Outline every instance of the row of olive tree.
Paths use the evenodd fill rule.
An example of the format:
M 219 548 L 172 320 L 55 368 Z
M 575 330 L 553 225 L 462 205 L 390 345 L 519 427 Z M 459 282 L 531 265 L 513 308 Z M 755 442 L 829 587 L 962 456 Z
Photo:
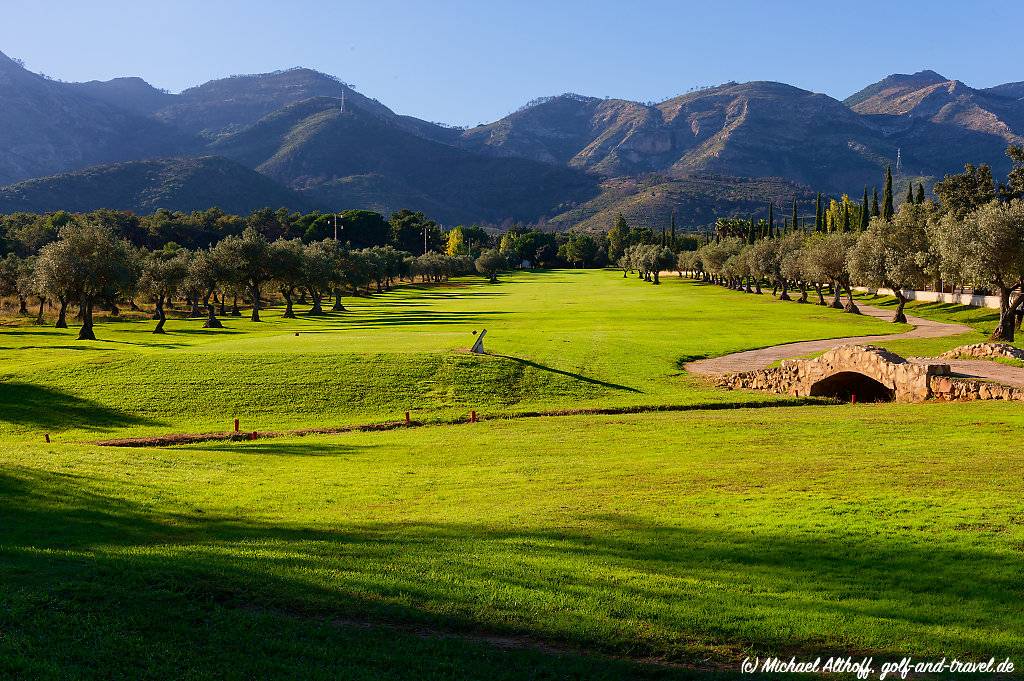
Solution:
M 91 223 L 71 222 L 61 228 L 58 238 L 42 248 L 37 255 L 25 258 L 10 255 L 0 261 L 0 295 L 18 295 L 21 312 L 27 314 L 27 300 L 39 300 L 38 322 L 42 323 L 45 304 L 58 304 L 56 328 L 68 328 L 68 307 L 77 305 L 82 326 L 78 339 L 95 340 L 93 313 L 98 305 L 116 313 L 122 300 L 138 311 L 138 303 L 152 304 L 157 323 L 153 333 L 164 333 L 168 309 L 183 300 L 191 316 L 206 316 L 205 328 L 221 328 L 218 314 L 240 316 L 239 301 L 249 301 L 252 321 L 260 321 L 260 311 L 268 295 L 279 295 L 285 306 L 284 317 L 295 318 L 294 303 L 311 304 L 308 315 L 324 315 L 324 300 L 333 297 L 332 311 L 344 311 L 342 291 L 377 293 L 390 289 L 397 279 L 420 277 L 425 281 L 444 281 L 453 275 L 471 273 L 474 263 L 467 257 L 454 257 L 432 251 L 417 258 L 388 245 L 352 251 L 332 238 L 307 244 L 296 238 L 270 241 L 256 229 L 246 228 L 241 234 L 228 236 L 208 248 L 191 250 L 170 244 L 155 252 L 135 247 L 109 227 Z
M 772 286 L 772 294 L 789 301 L 797 291 L 799 303 L 808 303 L 809 291 L 815 292 L 817 305 L 829 305 L 853 313 L 859 312 L 852 295 L 853 285 L 891 289 L 898 301 L 894 322 L 905 322 L 906 290 L 920 289 L 938 281 L 955 282 L 960 286 L 997 292 L 1000 298 L 1000 322 L 992 338 L 1011 341 L 1024 315 L 1024 201 L 1015 199 L 1007 202 L 992 201 L 964 215 L 940 211 L 933 202 L 905 203 L 890 221 L 875 217 L 861 232 L 805 233 L 797 230 L 750 244 L 741 238 L 727 238 L 709 242 L 695 251 L 678 253 L 676 271 L 750 293 L 760 293 L 763 285 Z M 826 288 L 833 298 L 826 302 Z

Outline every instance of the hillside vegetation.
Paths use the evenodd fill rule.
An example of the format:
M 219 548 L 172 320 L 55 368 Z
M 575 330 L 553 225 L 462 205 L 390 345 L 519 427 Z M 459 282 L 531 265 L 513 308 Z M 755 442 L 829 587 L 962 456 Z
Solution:
M 7 104 L 0 117 L 0 183 L 11 183 L 115 162 L 210 154 L 230 157 L 331 210 L 368 209 L 390 212 L 402 208 L 427 211 L 441 222 L 549 222 L 564 228 L 588 219 L 593 210 L 577 210 L 596 196 L 600 204 L 617 202 L 622 186 L 654 174 L 685 183 L 695 176 L 705 178 L 716 210 L 729 214 L 749 211 L 745 196 L 731 197 L 739 178 L 786 182 L 815 191 L 856 195 L 901 155 L 902 180 L 933 180 L 961 169 L 965 161 L 991 164 L 997 176 L 1010 168 L 1003 152 L 1008 144 L 1024 141 L 1024 106 L 1018 82 L 978 90 L 930 71 L 888 77 L 843 101 L 777 82 L 727 83 L 654 103 L 568 94 L 541 98 L 496 121 L 464 130 L 401 115 L 335 77 L 304 68 L 222 78 L 171 95 L 135 76 L 82 83 L 53 82 L 0 54 L 0 93 Z M 237 189 L 230 174 L 197 188 L 160 195 L 165 209 L 228 207 Z M 674 208 L 681 228 L 698 228 L 709 223 L 705 209 L 682 192 Z M 146 202 L 128 187 L 107 193 L 105 208 L 120 209 Z M 97 205 L 73 179 L 61 181 L 69 190 L 60 199 L 79 205 Z M 69 208 L 55 199 L 33 203 L 53 211 Z M 132 178 L 114 174 L 108 180 L 132 185 Z M 610 195 L 597 196 L 604 181 Z

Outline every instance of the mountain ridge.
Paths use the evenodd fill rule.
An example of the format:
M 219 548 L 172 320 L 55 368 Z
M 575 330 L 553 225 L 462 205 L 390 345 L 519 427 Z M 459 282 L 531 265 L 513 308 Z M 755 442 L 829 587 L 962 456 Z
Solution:
M 730 82 L 652 103 L 568 93 L 535 99 L 506 117 L 471 128 L 452 128 L 400 114 L 334 76 L 303 68 L 218 78 L 174 94 L 159 90 L 138 76 L 71 84 L 48 80 L 0 53 L 0 93 L 7 105 L 0 112 L 0 183 L 58 175 L 106 164 L 153 159 L 220 156 L 256 172 L 302 200 L 338 209 L 420 207 L 434 211 L 442 221 L 543 222 L 562 224 L 601 197 L 653 174 L 675 184 L 665 195 L 682 195 L 711 185 L 691 178 L 722 178 L 722 190 L 710 192 L 707 205 L 723 206 L 738 178 L 774 180 L 833 193 L 854 192 L 877 183 L 885 167 L 901 156 L 904 174 L 923 180 L 959 170 L 964 162 L 987 163 L 1003 172 L 1005 145 L 1024 140 L 1024 81 L 976 89 L 931 70 L 886 76 L 842 101 L 776 81 Z M 754 182 L 736 194 L 736 207 L 750 208 L 745 192 Z M 171 164 L 164 171 L 193 172 L 188 166 Z M 61 186 L 80 186 L 80 177 L 56 182 Z

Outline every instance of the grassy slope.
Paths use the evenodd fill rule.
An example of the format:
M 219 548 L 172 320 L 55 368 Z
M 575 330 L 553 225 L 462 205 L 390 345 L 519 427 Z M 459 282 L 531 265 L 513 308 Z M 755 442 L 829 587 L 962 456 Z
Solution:
M 0 329 L 0 497 L 0 675 L 243 678 L 266 675 L 300 678 L 600 678 L 685 676 L 685 670 L 638 666 L 534 645 L 539 641 L 595 653 L 732 667 L 747 652 L 825 652 L 933 655 L 1022 655 L 1019 561 L 1023 544 L 1020 457 L 1008 444 L 1024 418 L 1013 404 L 847 405 L 503 421 L 390 432 L 165 449 L 100 449 L 87 443 L 98 431 L 128 433 L 220 427 L 235 413 L 255 427 L 391 418 L 410 404 L 430 414 L 463 413 L 470 405 L 497 411 L 554 406 L 759 400 L 763 397 L 715 391 L 678 373 L 677 360 L 804 338 L 892 331 L 890 324 L 674 280 L 656 288 L 606 272 L 562 272 L 515 276 L 503 285 L 407 290 L 352 303 L 353 312 L 321 320 L 230 321 L 227 332 L 200 331 L 196 322 L 172 321 L 168 338 L 153 338 L 147 321 L 100 325 L 101 343 L 77 345 L 67 333 L 23 326 Z M 482 325 L 491 351 L 516 359 L 458 354 Z M 473 639 L 482 633 L 511 639 L 512 649 Z M 70 426 L 46 448 L 37 433 Z
M 0 433 L 39 438 L 40 431 L 61 432 L 74 439 L 104 433 L 224 430 L 236 415 L 249 430 L 398 419 L 408 409 L 418 418 L 452 418 L 474 409 L 489 413 L 556 407 L 763 401 L 765 396 L 724 393 L 681 374 L 676 363 L 687 356 L 714 355 L 791 340 L 892 331 L 892 325 L 811 306 L 792 307 L 784 315 L 768 296 L 743 296 L 718 288 L 669 278 L 660 288 L 610 272 L 564 271 L 510 276 L 501 285 L 464 284 L 446 288 L 405 288 L 367 299 L 348 299 L 350 312 L 317 319 L 283 320 L 273 311 L 262 324 L 230 318 L 224 331 L 201 330 L 201 320 L 171 321 L 165 337 L 153 337 L 149 321 L 100 323 L 96 343 L 75 342 L 74 331 L 24 326 L 0 328 L 0 378 L 7 382 L 0 394 Z M 486 346 L 492 356 L 478 357 L 462 352 L 473 342 L 472 330 L 488 328 Z

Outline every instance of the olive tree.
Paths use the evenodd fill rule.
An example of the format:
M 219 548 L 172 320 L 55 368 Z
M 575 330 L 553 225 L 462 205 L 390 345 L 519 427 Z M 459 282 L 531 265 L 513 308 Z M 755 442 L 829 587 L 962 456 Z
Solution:
M 333 240 L 324 240 L 307 245 L 304 249 L 302 283 L 312 298 L 312 307 L 307 313 L 312 316 L 324 315 L 322 301 L 338 283 L 337 270 L 337 243 Z
M 834 298 L 831 306 L 849 313 L 860 313 L 853 300 L 850 277 L 847 264 L 850 252 L 857 240 L 857 234 L 852 232 L 833 232 L 829 234 L 816 234 L 809 239 L 805 247 L 806 253 L 806 264 L 816 281 L 829 281 L 834 291 Z M 844 288 L 847 294 L 847 301 L 845 305 L 840 301 Z
M 956 276 L 963 283 L 977 287 L 992 288 L 998 291 L 1000 299 L 1000 321 L 991 339 L 1012 342 L 1015 336 L 1014 319 L 1024 302 L 1024 211 L 1024 201 L 1016 199 L 1006 203 L 991 202 L 960 219 L 955 213 L 948 213 L 933 226 L 932 235 L 940 258 L 943 274 Z
M 297 288 L 303 285 L 305 274 L 305 251 L 301 239 L 280 239 L 270 244 L 270 268 L 273 280 L 286 303 L 286 308 L 282 318 L 295 318 L 293 307 L 293 296 Z
M 487 277 L 490 283 L 498 283 L 498 273 L 507 267 L 507 262 L 505 256 L 495 249 L 487 249 L 475 260 L 474 264 L 477 271 L 482 275 Z
M 36 274 L 40 287 L 52 297 L 57 299 L 59 306 L 55 328 L 68 328 L 67 319 L 67 311 L 70 304 L 76 301 L 77 288 L 73 270 L 62 266 L 61 263 L 66 261 L 67 255 L 63 252 L 69 247 L 69 243 L 65 241 L 55 241 L 44 246 L 39 254 L 36 266 Z
M 808 276 L 806 271 L 803 247 L 806 239 L 803 233 L 798 231 L 791 231 L 776 241 L 779 272 L 780 277 L 783 282 L 790 282 L 799 288 L 801 294 L 796 302 L 803 304 L 808 303 L 808 295 L 807 288 Z
M 78 336 L 78 340 L 95 340 L 93 313 L 94 306 L 101 297 L 130 287 L 136 274 L 132 247 L 127 241 L 119 238 L 111 228 L 97 224 L 71 222 L 59 229 L 57 243 L 62 243 L 61 247 L 51 252 L 45 266 L 63 270 L 61 275 L 69 278 L 73 295 L 81 307 L 82 326 Z
M 197 250 L 192 256 L 189 262 L 186 279 L 187 285 L 195 294 L 195 305 L 201 301 L 206 309 L 206 319 L 203 324 L 203 328 L 222 328 L 223 324 L 216 318 L 216 310 L 213 300 L 214 294 L 226 274 L 221 268 L 218 258 L 211 250 Z
M 143 261 L 142 272 L 139 283 L 139 290 L 150 298 L 155 306 L 155 316 L 157 324 L 153 331 L 154 334 L 165 334 L 166 315 L 165 306 L 174 296 L 187 277 L 189 266 L 189 252 L 181 248 L 165 248 L 148 255 Z
M 907 300 L 904 290 L 923 287 L 931 280 L 936 264 L 928 236 L 929 224 L 934 212 L 934 206 L 930 202 L 923 204 L 903 203 L 891 223 L 877 218 L 871 220 L 868 227 L 859 237 L 850 253 L 848 266 L 853 279 L 869 287 L 885 287 L 891 289 L 898 302 L 897 309 L 892 321 L 896 323 L 906 323 L 904 310 Z
M 38 303 L 38 310 L 36 318 L 36 324 L 44 324 L 44 311 L 47 300 L 46 290 L 41 284 L 37 269 L 37 256 L 30 256 L 21 260 L 16 279 L 16 288 L 24 309 L 26 300 L 35 297 Z
M 218 258 L 229 265 L 233 281 L 247 288 L 252 298 L 252 308 L 251 319 L 256 322 L 261 321 L 259 314 L 263 289 L 273 277 L 270 254 L 270 244 L 264 235 L 252 227 L 248 227 L 239 235 L 230 235 L 221 240 L 216 247 Z

